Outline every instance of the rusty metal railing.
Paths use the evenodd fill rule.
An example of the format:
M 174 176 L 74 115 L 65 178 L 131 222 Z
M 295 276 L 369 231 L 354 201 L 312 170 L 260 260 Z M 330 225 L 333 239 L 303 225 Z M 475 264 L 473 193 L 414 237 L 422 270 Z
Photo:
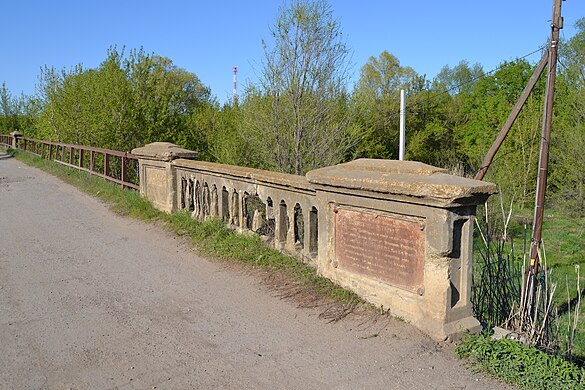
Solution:
M 12 147 L 12 143 L 13 137 L 12 135 L 0 135 L 0 146 L 3 146 L 8 148 Z
M 123 152 L 100 148 L 55 142 L 41 140 L 23 137 L 17 137 L 17 149 L 31 153 L 45 159 L 52 160 L 63 165 L 97 176 L 109 181 L 119 184 L 124 188 L 128 188 L 139 190 L 139 175 L 138 158 L 129 152 Z M 0 143 L 4 144 L 6 140 L 12 142 L 12 136 L 0 135 Z

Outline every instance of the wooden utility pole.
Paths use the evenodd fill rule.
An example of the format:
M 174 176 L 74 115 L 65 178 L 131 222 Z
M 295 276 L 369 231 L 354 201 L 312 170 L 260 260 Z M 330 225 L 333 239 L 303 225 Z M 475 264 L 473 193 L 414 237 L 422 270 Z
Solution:
M 553 7 L 553 13 L 551 25 L 551 34 L 548 63 L 547 79 L 540 151 L 534 214 L 530 253 L 530 263 L 526 274 L 525 285 L 525 290 L 523 296 L 522 309 L 525 314 L 529 314 L 539 268 L 543 218 L 544 212 L 544 205 L 547 182 L 552 117 L 553 113 L 554 92 L 556 73 L 558 50 L 558 46 L 560 30 L 563 26 L 563 20 L 561 14 L 561 6 L 562 0 L 554 0 Z
M 553 15 L 551 27 L 551 42 L 550 42 L 546 90 L 545 95 L 545 106 L 544 110 L 538 174 L 533 225 L 533 230 L 531 242 L 531 265 L 537 272 L 538 268 L 539 258 L 538 254 L 540 247 L 545 196 L 546 190 L 549 159 L 549 150 L 551 134 L 551 128 L 553 112 L 554 94 L 558 52 L 559 33 L 563 24 L 561 14 L 561 6 L 562 0 L 554 0 Z

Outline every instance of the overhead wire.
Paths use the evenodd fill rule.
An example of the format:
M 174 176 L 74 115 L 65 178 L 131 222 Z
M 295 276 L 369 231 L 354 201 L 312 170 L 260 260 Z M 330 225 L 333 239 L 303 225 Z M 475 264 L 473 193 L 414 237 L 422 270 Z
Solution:
M 502 63 L 495 68 L 487 72 L 484 72 L 480 75 L 472 78 L 464 82 L 446 89 L 428 99 L 427 102 L 433 102 L 437 100 L 444 95 L 449 94 L 455 90 L 459 90 L 463 87 L 470 84 L 487 77 L 492 74 L 496 72 L 513 63 L 518 62 L 546 49 L 547 45 L 543 45 L 538 48 L 525 55 L 518 57 L 513 60 L 508 62 Z M 398 111 L 386 117 L 385 124 L 396 118 L 400 116 L 400 112 Z M 417 115 L 421 113 L 417 112 L 410 112 L 410 114 L 414 114 Z

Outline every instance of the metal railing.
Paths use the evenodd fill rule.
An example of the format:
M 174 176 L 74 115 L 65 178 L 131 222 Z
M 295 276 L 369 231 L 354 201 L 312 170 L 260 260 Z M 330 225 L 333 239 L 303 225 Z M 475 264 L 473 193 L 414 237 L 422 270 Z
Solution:
M 13 137 L 12 135 L 0 135 L 0 146 L 3 146 L 8 148 L 12 147 L 12 143 Z
M 17 149 L 31 153 L 45 159 L 52 160 L 63 165 L 97 176 L 109 181 L 119 184 L 124 188 L 128 188 L 139 190 L 139 175 L 138 158 L 129 152 L 123 152 L 100 148 L 55 142 L 41 140 L 23 137 L 17 137 Z M 12 136 L 0 135 L 0 143 L 4 144 L 6 140 L 12 142 Z

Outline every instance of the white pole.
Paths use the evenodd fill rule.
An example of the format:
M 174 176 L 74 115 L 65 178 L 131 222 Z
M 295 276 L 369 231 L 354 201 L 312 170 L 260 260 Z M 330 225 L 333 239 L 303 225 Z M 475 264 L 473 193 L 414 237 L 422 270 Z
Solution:
M 406 114 L 405 97 L 405 91 L 401 89 L 400 94 L 400 125 L 399 148 L 399 160 L 404 160 L 405 146 L 405 118 Z

